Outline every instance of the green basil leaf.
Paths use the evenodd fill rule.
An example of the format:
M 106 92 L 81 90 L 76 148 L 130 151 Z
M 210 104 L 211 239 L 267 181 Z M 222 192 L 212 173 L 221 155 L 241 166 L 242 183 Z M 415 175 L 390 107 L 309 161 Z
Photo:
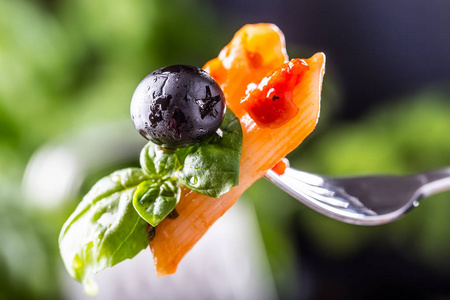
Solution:
M 208 142 L 197 145 L 189 148 L 183 149 L 184 153 L 178 157 L 184 156 L 183 165 L 181 169 L 175 174 L 180 183 L 190 189 L 209 196 L 218 198 L 223 194 L 228 192 L 230 188 L 239 184 L 239 171 L 240 157 L 242 146 L 242 131 L 239 120 L 228 108 L 220 128 L 221 132 Z
M 134 195 L 133 203 L 136 210 L 143 219 L 153 226 L 156 226 L 174 209 L 180 198 L 181 192 L 180 188 L 175 180 L 155 181 L 149 180 L 141 183 Z
M 147 223 L 137 214 L 133 206 L 133 196 L 140 183 L 149 178 L 141 169 L 130 168 L 114 172 L 110 175 L 99 180 L 82 200 L 76 209 L 63 226 L 59 239 L 60 252 L 66 267 L 71 276 L 83 283 L 86 294 L 96 294 L 97 288 L 92 275 L 103 269 L 114 265 L 126 259 L 133 257 L 149 245 L 146 233 Z
M 162 150 L 159 146 L 149 141 L 144 147 L 141 152 L 140 157 L 140 163 L 142 168 L 147 174 L 151 178 L 155 180 L 164 176 L 173 176 L 174 172 L 181 168 L 181 162 L 175 150 L 173 151 Z

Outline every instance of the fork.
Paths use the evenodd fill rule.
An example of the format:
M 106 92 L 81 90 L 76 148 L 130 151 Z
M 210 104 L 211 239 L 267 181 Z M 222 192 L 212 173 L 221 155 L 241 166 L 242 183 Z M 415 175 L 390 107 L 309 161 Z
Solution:
M 334 219 L 351 224 L 362 225 L 379 225 L 397 220 L 408 213 L 417 206 L 422 198 L 450 189 L 450 167 L 443 168 L 404 176 L 382 175 L 337 178 L 308 173 L 288 167 L 282 176 L 270 169 L 264 176 L 270 181 L 299 201 L 320 213 Z

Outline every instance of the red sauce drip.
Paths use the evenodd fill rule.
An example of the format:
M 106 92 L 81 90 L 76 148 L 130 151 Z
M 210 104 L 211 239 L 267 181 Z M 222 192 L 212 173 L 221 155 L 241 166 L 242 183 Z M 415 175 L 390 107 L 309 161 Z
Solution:
M 272 169 L 273 171 L 279 175 L 283 175 L 287 167 L 289 167 L 289 163 L 288 159 L 284 158 L 278 162 Z
M 242 106 L 260 127 L 278 128 L 283 125 L 291 119 L 298 113 L 299 109 L 295 104 L 293 100 L 293 91 L 302 78 L 305 71 L 309 70 L 309 67 L 305 61 L 301 59 L 294 59 L 279 67 L 274 72 L 262 79 L 260 83 L 249 90 L 247 95 L 241 102 Z

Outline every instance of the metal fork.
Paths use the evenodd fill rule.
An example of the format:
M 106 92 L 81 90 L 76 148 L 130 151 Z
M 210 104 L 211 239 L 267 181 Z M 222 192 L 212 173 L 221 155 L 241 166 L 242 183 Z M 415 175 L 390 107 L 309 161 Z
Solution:
M 370 176 L 339 178 L 326 177 L 301 171 L 288 167 L 283 175 L 279 175 L 270 169 L 264 176 L 270 181 L 299 201 L 322 214 L 337 220 L 352 224 L 363 225 L 378 225 L 394 221 L 405 215 L 418 205 L 422 198 L 450 189 L 450 167 L 404 176 L 384 176 L 380 175 Z

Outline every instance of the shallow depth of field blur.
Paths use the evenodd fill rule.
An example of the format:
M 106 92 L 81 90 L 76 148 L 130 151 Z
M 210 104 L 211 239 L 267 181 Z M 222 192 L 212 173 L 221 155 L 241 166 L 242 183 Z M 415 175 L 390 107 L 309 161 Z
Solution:
M 202 65 L 217 54 L 237 30 L 246 23 L 269 22 L 276 23 L 285 34 L 290 57 L 308 57 L 321 50 L 327 54 L 327 70 L 323 87 L 322 110 L 317 130 L 289 157 L 292 166 L 308 171 L 331 175 L 346 175 L 366 173 L 387 173 L 402 174 L 450 165 L 450 2 L 444 0 L 418 1 L 289 1 L 274 3 L 267 1 L 205 1 L 145 0 L 117 1 L 95 0 L 52 1 L 0 0 L 0 283 L 0 299 L 65 299 L 70 297 L 57 245 L 59 230 L 82 196 L 96 180 L 123 166 L 137 166 L 138 153 L 146 141 L 135 132 L 129 116 L 129 101 L 138 82 L 156 68 L 173 64 Z M 411 214 L 394 223 L 377 227 L 358 227 L 336 222 L 310 210 L 262 179 L 249 189 L 240 200 L 254 211 L 264 247 L 260 250 L 266 257 L 276 293 L 270 297 L 284 299 L 348 299 L 411 298 L 444 299 L 450 296 L 450 191 L 428 198 Z

